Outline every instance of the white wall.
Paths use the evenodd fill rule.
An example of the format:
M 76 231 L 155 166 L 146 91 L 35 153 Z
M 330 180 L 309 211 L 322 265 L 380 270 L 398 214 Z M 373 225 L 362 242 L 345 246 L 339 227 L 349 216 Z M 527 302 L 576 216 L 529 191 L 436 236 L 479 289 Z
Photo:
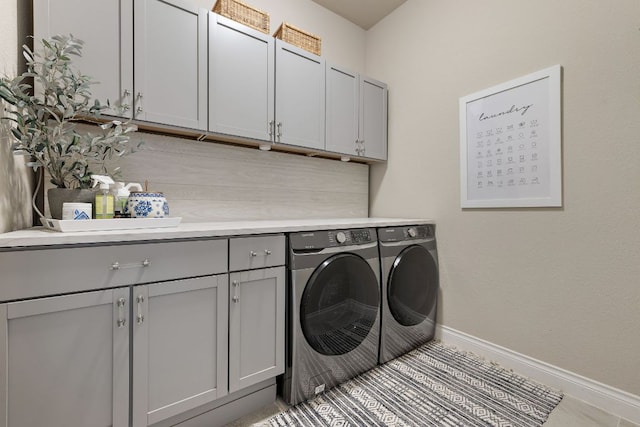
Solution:
M 22 157 L 15 157 L 10 150 L 11 143 L 7 134 L 0 129 L 0 233 L 31 226 L 30 176 Z M 24 15 L 26 9 L 24 0 L 0 0 L 2 2 L 0 10 L 0 75 L 12 77 L 18 73 L 21 45 L 27 42 L 24 32 L 29 20 L 24 17 L 18 18 L 19 12 Z M 0 117 L 3 113 L 0 109 Z
M 487 1 L 410 0 L 367 33 L 366 71 L 389 83 L 389 162 L 371 168 L 371 216 L 427 217 L 436 220 L 441 272 L 440 322 L 448 326 L 640 396 L 640 90 L 640 3 L 636 0 L 587 0 Z M 563 157 L 564 207 L 560 209 L 506 209 L 464 210 L 460 209 L 458 102 L 460 97 L 556 64 L 563 65 Z

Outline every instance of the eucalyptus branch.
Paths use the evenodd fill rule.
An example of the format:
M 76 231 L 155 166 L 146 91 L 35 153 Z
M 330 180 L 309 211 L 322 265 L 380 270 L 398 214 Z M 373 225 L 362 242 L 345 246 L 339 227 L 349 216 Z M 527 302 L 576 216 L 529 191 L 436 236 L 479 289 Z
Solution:
M 3 119 L 9 124 L 13 152 L 32 156 L 30 166 L 46 168 L 53 184 L 58 187 L 89 188 L 92 168 L 98 168 L 102 174 L 114 174 L 119 168 L 108 171 L 105 163 L 114 153 L 120 156 L 135 153 L 135 148 L 129 145 L 128 133 L 136 129 L 128 122 L 114 122 L 108 126 L 100 125 L 101 135 L 82 134 L 76 130 L 75 123 L 93 116 L 97 122 L 100 114 L 110 103 L 102 104 L 97 100 L 91 102 L 92 97 L 90 87 L 94 83 L 91 78 L 74 69 L 71 58 L 81 55 L 84 42 L 71 36 L 58 35 L 41 41 L 41 49 L 32 51 L 23 45 L 23 54 L 27 62 L 27 72 L 13 78 L 0 78 L 0 101 L 14 108 L 6 109 Z M 34 84 L 28 82 L 31 77 Z

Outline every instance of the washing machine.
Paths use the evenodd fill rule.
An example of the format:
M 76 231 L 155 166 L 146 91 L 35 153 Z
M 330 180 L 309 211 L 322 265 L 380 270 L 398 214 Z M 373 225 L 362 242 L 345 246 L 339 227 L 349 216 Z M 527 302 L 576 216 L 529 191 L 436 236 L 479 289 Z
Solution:
M 435 332 L 439 278 L 435 232 L 435 224 L 379 228 L 378 233 L 381 273 L 381 328 L 379 352 L 379 363 L 385 363 L 433 339 Z
M 286 366 L 280 390 L 285 401 L 293 405 L 308 399 L 377 365 L 380 327 L 380 290 L 377 234 L 375 228 L 345 229 L 292 233 L 288 235 L 288 255 L 287 330 L 286 341 L 287 349 Z

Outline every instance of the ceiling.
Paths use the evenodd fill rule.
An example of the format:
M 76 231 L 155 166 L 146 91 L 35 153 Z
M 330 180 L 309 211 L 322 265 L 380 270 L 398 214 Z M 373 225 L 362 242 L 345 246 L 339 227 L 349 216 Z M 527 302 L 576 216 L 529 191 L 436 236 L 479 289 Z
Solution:
M 407 0 L 312 0 L 316 3 L 330 10 L 366 30 L 370 28 L 406 1 Z

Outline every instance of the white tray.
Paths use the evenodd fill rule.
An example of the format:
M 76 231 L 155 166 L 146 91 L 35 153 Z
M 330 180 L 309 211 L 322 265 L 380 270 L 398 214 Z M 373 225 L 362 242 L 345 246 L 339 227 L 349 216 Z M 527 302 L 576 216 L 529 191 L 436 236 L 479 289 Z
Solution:
M 61 232 L 98 231 L 138 229 L 176 227 L 181 221 L 181 217 L 161 218 L 126 218 L 87 220 L 60 220 L 40 217 L 40 220 L 44 227 L 53 230 Z

